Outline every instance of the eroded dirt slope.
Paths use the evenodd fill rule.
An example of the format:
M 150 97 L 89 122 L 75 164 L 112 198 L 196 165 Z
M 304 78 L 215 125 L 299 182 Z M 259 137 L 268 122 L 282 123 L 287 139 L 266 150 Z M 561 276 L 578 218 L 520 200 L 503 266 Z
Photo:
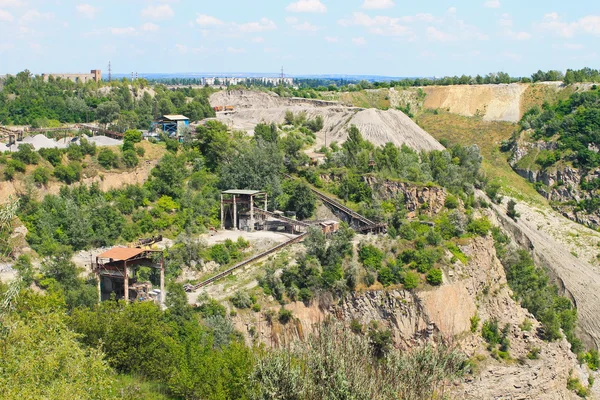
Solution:
M 211 105 L 216 106 L 231 105 L 236 109 L 232 112 L 218 113 L 217 119 L 234 128 L 251 132 L 258 123 L 283 123 L 285 114 L 288 110 L 295 113 L 304 112 L 310 120 L 320 114 L 324 120 L 324 129 L 317 133 L 317 147 L 333 141 L 340 143 L 346 140 L 348 128 L 354 124 L 361 130 L 363 137 L 376 145 L 382 145 L 390 141 L 398 146 L 405 144 L 418 150 L 438 150 L 443 148 L 438 142 L 403 113 L 396 110 L 388 110 L 364 109 L 345 106 L 339 103 L 316 100 L 289 98 L 282 98 L 272 93 L 235 90 L 237 91 L 223 91 L 213 94 L 210 98 Z

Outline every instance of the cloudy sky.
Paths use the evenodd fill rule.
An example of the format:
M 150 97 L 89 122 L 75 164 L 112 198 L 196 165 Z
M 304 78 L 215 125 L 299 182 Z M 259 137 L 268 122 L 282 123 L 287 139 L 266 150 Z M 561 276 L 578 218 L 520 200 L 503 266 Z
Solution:
M 600 0 L 438 0 L 418 1 L 396 0 L 195 0 L 87 0 L 83 2 L 67 0 L 0 0 L 0 74 L 17 72 L 27 68 L 33 72 L 78 72 L 97 68 L 105 71 L 110 60 L 115 72 L 276 72 L 283 66 L 288 74 L 376 74 L 392 76 L 435 76 L 506 71 L 514 75 L 529 75 L 537 69 L 600 68 Z

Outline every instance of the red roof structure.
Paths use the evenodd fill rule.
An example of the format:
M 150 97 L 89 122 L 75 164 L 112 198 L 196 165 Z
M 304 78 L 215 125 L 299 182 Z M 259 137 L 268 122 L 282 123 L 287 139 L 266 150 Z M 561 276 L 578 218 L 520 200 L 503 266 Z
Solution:
M 115 261 L 123 261 L 128 260 L 137 256 L 144 252 L 148 251 L 148 250 L 137 248 L 120 248 L 116 247 L 118 248 L 113 248 L 97 256 L 99 257 L 97 258 L 112 259 Z

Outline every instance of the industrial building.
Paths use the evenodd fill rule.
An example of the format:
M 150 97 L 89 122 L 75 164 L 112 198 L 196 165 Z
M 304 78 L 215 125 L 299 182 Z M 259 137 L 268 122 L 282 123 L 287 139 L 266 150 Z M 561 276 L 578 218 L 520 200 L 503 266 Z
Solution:
M 98 280 L 98 293 L 100 301 L 109 299 L 114 292 L 116 299 L 123 299 L 127 302 L 132 301 L 154 301 L 163 304 L 165 299 L 164 282 L 164 263 L 162 251 L 139 248 L 125 248 L 115 247 L 97 256 L 92 266 Z M 160 290 L 152 289 L 151 283 L 138 281 L 138 272 L 140 267 L 148 267 L 159 272 L 159 280 Z
M 42 74 L 42 78 L 44 82 L 48 81 L 50 77 L 56 79 L 60 78 L 61 79 L 69 80 L 74 82 L 85 83 L 92 81 L 99 83 L 102 79 L 102 75 L 101 70 L 91 70 L 90 73 L 46 73 Z
M 163 115 L 162 117 L 152 123 L 150 131 L 152 132 L 156 132 L 159 130 L 165 133 L 170 136 L 175 136 L 180 137 L 183 133 L 183 129 L 189 127 L 190 123 L 189 118 L 185 116 L 181 115 Z

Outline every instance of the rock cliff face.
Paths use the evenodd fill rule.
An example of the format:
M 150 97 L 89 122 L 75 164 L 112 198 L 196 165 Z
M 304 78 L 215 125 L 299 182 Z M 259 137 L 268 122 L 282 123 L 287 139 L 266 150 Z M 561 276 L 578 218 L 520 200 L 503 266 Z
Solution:
M 376 198 L 383 200 L 393 200 L 401 196 L 403 196 L 408 214 L 408 218 L 415 218 L 419 212 L 429 215 L 433 215 L 437 214 L 443 210 L 445 204 L 447 193 L 444 188 L 436 186 L 417 185 L 410 183 L 381 179 L 371 175 L 365 175 L 361 179 L 371 187 Z M 333 182 L 339 180 L 339 176 L 332 174 L 322 175 L 320 177 L 323 182 Z
M 503 268 L 496 256 L 492 238 L 476 238 L 460 249 L 469 256 L 469 262 L 465 266 L 458 261 L 451 270 L 445 272 L 444 283 L 441 287 L 412 291 L 397 289 L 355 292 L 347 295 L 337 302 L 324 295 L 319 302 L 309 305 L 298 302 L 284 306 L 293 312 L 294 320 L 285 325 L 255 313 L 237 316 L 235 320 L 237 328 L 246 334 L 248 342 L 257 341 L 273 346 L 283 346 L 314 333 L 317 325 L 328 319 L 336 319 L 349 325 L 354 320 L 366 325 L 376 321 L 379 326 L 392 330 L 394 342 L 397 347 L 409 349 L 416 344 L 428 341 L 443 340 L 456 344 L 469 356 L 476 356 L 480 360 L 478 372 L 464 382 L 454 387 L 455 397 L 469 399 L 568 399 L 577 397 L 566 389 L 566 381 L 572 369 L 583 379 L 587 377 L 578 369 L 576 358 L 569 350 L 569 345 L 566 341 L 546 343 L 535 334 L 541 325 L 512 299 Z M 476 333 L 471 333 L 471 318 L 477 314 L 481 320 L 497 319 L 501 327 L 509 324 L 510 354 L 513 359 L 525 360 L 520 364 L 510 361 L 497 361 L 491 358 L 480 333 L 480 323 Z M 541 350 L 539 360 L 528 360 L 526 356 L 535 346 Z M 532 330 L 525 332 L 518 327 L 526 318 L 533 322 Z
M 596 229 L 600 228 L 600 210 L 589 214 L 584 210 L 578 210 L 572 202 L 580 202 L 587 199 L 591 199 L 599 195 L 593 191 L 588 191 L 581 188 L 581 182 L 590 182 L 600 177 L 600 169 L 586 172 L 568 165 L 556 166 L 556 165 L 543 169 L 519 167 L 519 162 L 532 151 L 555 150 L 558 145 L 554 142 L 536 141 L 538 142 L 518 142 L 513 149 L 513 157 L 511 161 L 514 170 L 522 177 L 537 185 L 538 192 L 548 200 L 552 202 L 554 208 L 564 216 L 572 220 Z

